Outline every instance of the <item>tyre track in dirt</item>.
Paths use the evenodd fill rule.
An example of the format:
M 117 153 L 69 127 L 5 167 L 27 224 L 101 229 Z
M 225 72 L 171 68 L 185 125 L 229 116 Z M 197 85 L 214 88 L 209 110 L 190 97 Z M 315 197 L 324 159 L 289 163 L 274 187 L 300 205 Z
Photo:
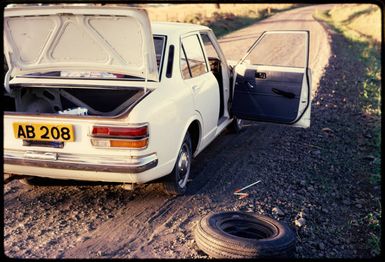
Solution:
M 218 188 L 218 173 L 221 174 L 220 179 L 229 181 L 233 173 L 229 172 L 227 176 L 226 174 L 233 166 L 234 155 L 228 154 L 221 154 L 222 151 L 233 152 L 234 147 L 243 142 L 250 134 L 244 132 L 237 135 L 224 133 L 221 137 L 217 139 L 218 143 L 213 144 L 195 160 L 192 166 L 193 171 L 191 175 L 192 178 L 186 195 L 174 199 L 168 211 L 168 216 L 164 217 L 158 216 L 159 220 L 158 225 L 154 225 L 151 236 L 144 241 L 142 239 L 142 244 L 134 254 L 134 257 L 145 257 L 149 258 L 155 255 L 150 248 L 156 239 L 160 239 L 165 232 L 169 232 L 170 236 L 174 231 L 178 231 L 180 226 L 185 227 L 196 218 L 196 214 L 190 212 L 199 208 L 201 200 L 195 201 L 196 196 L 203 195 L 205 199 L 212 190 L 223 192 L 222 187 Z M 185 214 L 182 210 L 183 208 L 188 210 L 188 216 L 185 217 L 181 214 Z M 211 163 L 223 163 L 220 167 Z M 188 234 L 185 230 L 183 234 Z M 205 163 L 204 159 L 208 160 Z M 172 242 L 170 246 L 174 245 Z M 242 165 L 242 163 L 237 164 Z M 209 201 L 211 200 L 209 196 Z
M 170 229 L 175 230 L 175 216 L 187 203 L 191 202 L 195 195 L 200 193 L 209 191 L 211 186 L 210 182 L 217 183 L 214 181 L 218 176 L 206 176 L 217 171 L 224 173 L 231 165 L 233 159 L 232 155 L 219 153 L 225 151 L 231 151 L 234 145 L 240 145 L 250 134 L 245 132 L 239 135 L 229 135 L 225 133 L 218 139 L 209 146 L 211 148 L 206 150 L 193 161 L 192 168 L 191 181 L 187 192 L 185 196 L 175 197 L 171 198 L 160 194 L 160 186 L 155 184 L 149 185 L 145 188 L 149 191 L 146 196 L 142 196 L 139 201 L 135 199 L 131 201 L 114 216 L 114 219 L 103 224 L 90 234 L 86 234 L 87 240 L 64 253 L 63 257 L 77 258 L 80 253 L 82 258 L 87 252 L 91 258 L 97 254 L 101 257 L 150 257 L 146 247 L 150 247 L 153 242 L 161 237 L 164 232 Z M 225 163 L 221 168 L 212 164 L 212 163 Z M 155 203 L 152 199 L 157 199 Z
M 19 257 L 42 257 L 81 258 L 104 257 L 147 258 L 155 257 L 170 258 L 180 257 L 201 258 L 207 257 L 197 249 L 191 234 L 196 219 L 210 211 L 229 210 L 238 210 L 239 206 L 245 204 L 232 195 L 233 190 L 254 181 L 256 170 L 248 170 L 249 163 L 258 164 L 266 167 L 266 163 L 263 159 L 269 152 L 268 146 L 282 135 L 282 129 L 273 126 L 248 123 L 249 127 L 239 135 L 222 134 L 193 161 L 191 180 L 186 196 L 171 198 L 161 193 L 157 184 L 141 185 L 134 194 L 112 186 L 76 187 L 52 187 L 28 190 L 14 181 L 5 186 L 5 249 L 7 255 Z M 327 49 L 328 45 L 324 30 L 311 16 L 316 7 L 311 6 L 278 14 L 251 26 L 235 32 L 221 39 L 220 43 L 227 58 L 238 60 L 263 30 L 307 29 L 311 31 L 311 52 L 310 65 L 313 70 L 313 92 L 328 58 Z M 10 236 L 15 229 L 13 219 L 19 216 L 24 218 L 33 214 L 37 216 L 33 219 L 17 220 L 21 223 L 35 223 L 17 238 L 23 246 L 19 249 Z M 251 197 L 255 210 L 263 211 L 263 198 Z M 67 220 L 67 216 L 73 217 L 73 209 L 78 213 L 85 210 L 79 219 L 67 221 L 64 226 L 60 227 L 62 220 Z M 272 183 L 285 184 L 280 179 L 263 177 L 263 184 Z M 34 241 L 41 242 L 41 247 L 37 248 L 32 245 Z M 32 236 L 29 242 L 24 241 L 26 234 Z M 297 159 L 284 159 L 293 165 Z M 22 211 L 26 206 L 30 207 L 23 211 L 12 213 L 14 208 Z M 47 235 L 41 232 L 53 232 L 60 235 Z M 52 228 L 63 229 L 61 233 Z M 16 198 L 22 199 L 15 203 Z M 43 234 L 45 239 L 42 243 Z
M 159 212 L 165 208 L 171 200 L 157 189 L 147 186 L 140 190 L 136 191 L 135 197 L 122 207 L 118 209 L 113 218 L 106 221 L 94 230 L 86 235 L 86 240 L 64 253 L 62 257 L 71 257 L 76 258 L 101 256 L 113 257 L 120 253 L 120 250 L 127 252 L 136 248 L 135 240 L 149 233 L 150 226 L 149 221 Z

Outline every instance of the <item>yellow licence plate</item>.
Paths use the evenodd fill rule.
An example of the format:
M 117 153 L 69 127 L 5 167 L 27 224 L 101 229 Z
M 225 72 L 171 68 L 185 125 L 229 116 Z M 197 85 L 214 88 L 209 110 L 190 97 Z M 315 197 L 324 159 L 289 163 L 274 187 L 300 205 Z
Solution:
M 14 122 L 13 127 L 14 134 L 17 139 L 29 140 L 50 141 L 54 141 L 71 142 L 75 139 L 74 135 L 73 126 L 68 124 L 62 125 L 64 124 L 57 125 L 42 123 L 24 123 Z

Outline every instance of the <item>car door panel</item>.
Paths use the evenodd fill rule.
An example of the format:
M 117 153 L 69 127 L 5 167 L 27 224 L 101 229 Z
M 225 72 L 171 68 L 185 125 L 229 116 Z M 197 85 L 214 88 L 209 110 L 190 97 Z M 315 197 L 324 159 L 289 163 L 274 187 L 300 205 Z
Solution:
M 298 106 L 300 99 L 303 78 L 304 76 L 303 72 L 291 72 L 273 71 L 272 68 L 260 66 L 247 66 L 242 74 L 237 74 L 235 86 L 235 92 L 238 99 L 234 100 L 233 107 L 233 112 L 237 112 L 238 118 L 251 119 L 261 121 L 275 121 L 285 123 L 289 123 L 295 120 L 298 114 Z M 252 107 L 254 109 L 251 115 L 248 109 Z M 263 73 L 263 78 L 259 77 Z M 258 117 L 252 117 L 256 115 Z
M 235 116 L 242 119 L 265 122 L 270 122 L 301 127 L 309 127 L 310 123 L 310 70 L 308 67 L 309 35 L 309 31 L 273 31 L 263 33 L 261 37 L 255 42 L 248 52 L 235 67 L 235 74 L 233 100 L 231 112 Z M 267 44 L 262 41 L 263 50 L 258 50 L 258 46 L 265 35 L 274 35 L 275 42 L 271 44 Z M 286 46 L 290 39 L 286 37 L 288 36 L 295 38 L 296 45 Z M 281 34 L 284 35 L 287 41 L 276 41 L 276 36 Z M 258 64 L 258 59 L 262 56 L 260 60 L 268 64 Z M 290 53 L 291 49 L 297 47 L 296 52 Z M 251 53 L 258 58 L 252 57 Z M 287 57 L 282 56 L 287 53 Z M 277 55 L 273 52 L 280 53 Z
M 219 89 L 218 84 L 215 78 L 211 72 L 209 72 L 195 78 L 191 80 L 186 81 L 192 88 L 195 106 L 197 111 L 202 115 L 203 121 L 202 143 L 214 137 L 218 119 L 219 109 Z
M 218 83 L 215 77 L 209 69 L 206 62 L 200 39 L 197 33 L 190 33 L 182 37 L 182 50 L 181 57 L 182 66 L 181 66 L 184 83 L 191 89 L 194 101 L 194 105 L 196 112 L 200 114 L 203 120 L 202 127 L 202 131 L 201 146 L 204 146 L 215 137 L 215 133 L 217 126 L 219 111 L 220 96 Z

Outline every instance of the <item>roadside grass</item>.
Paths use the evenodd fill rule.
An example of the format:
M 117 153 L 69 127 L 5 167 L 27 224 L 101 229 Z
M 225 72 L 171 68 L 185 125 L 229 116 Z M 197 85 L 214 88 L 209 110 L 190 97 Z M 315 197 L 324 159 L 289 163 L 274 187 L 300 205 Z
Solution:
M 220 9 L 216 8 L 215 4 L 176 4 L 172 5 L 155 7 L 143 4 L 141 7 L 147 10 L 151 21 L 159 21 L 180 22 L 204 25 L 210 27 L 218 37 L 222 36 L 233 31 L 250 25 L 261 19 L 268 17 L 278 12 L 290 9 L 299 6 L 295 4 L 220 4 Z
M 380 234 L 372 233 L 375 232 L 381 232 L 381 223 L 380 225 L 381 217 L 381 203 L 379 203 L 379 212 L 374 211 L 374 212 L 369 213 L 365 218 L 366 219 L 369 226 L 369 228 L 374 232 L 370 232 L 369 235 L 368 243 L 374 255 L 379 255 L 381 251 L 381 241 Z
M 328 15 L 334 22 L 342 24 L 345 27 L 352 30 L 371 38 L 376 41 L 381 42 L 381 11 L 379 7 L 375 5 L 371 4 L 359 4 L 353 5 L 349 5 L 343 5 L 339 7 L 331 9 Z
M 371 179 L 372 183 L 380 185 L 381 176 L 380 171 L 381 145 L 381 124 L 380 120 L 381 116 L 381 58 L 380 43 L 376 39 L 381 39 L 381 31 L 369 30 L 371 36 L 360 33 L 362 26 L 356 28 L 356 20 L 360 21 L 363 16 L 371 21 L 377 21 L 380 17 L 379 8 L 374 5 L 368 5 L 355 5 L 352 7 L 343 5 L 321 13 L 319 12 L 315 14 L 316 17 L 327 22 L 332 26 L 334 30 L 344 35 L 351 42 L 348 47 L 355 56 L 359 56 L 360 61 L 364 63 L 366 67 L 366 74 L 362 76 L 362 89 L 361 94 L 362 109 L 363 113 L 373 120 L 371 128 L 374 135 L 373 139 L 367 145 L 372 148 L 374 148 L 373 152 L 375 159 L 373 165 L 373 175 Z M 338 19 L 334 18 L 338 14 Z
M 361 61 L 366 66 L 366 70 L 365 74 L 361 76 L 362 82 L 360 97 L 362 112 L 368 120 L 368 130 L 370 130 L 369 138 L 366 144 L 367 151 L 374 159 L 371 164 L 369 182 L 374 186 L 380 187 L 381 181 L 381 23 L 380 7 L 372 4 L 348 4 L 346 5 L 339 5 L 329 10 L 322 12 L 317 12 L 314 14 L 315 18 L 326 22 L 337 32 L 343 35 L 349 42 L 349 51 Z M 371 251 L 371 255 L 379 255 L 381 251 L 381 203 L 377 204 L 375 210 L 365 216 L 361 222 L 366 224 L 369 232 L 367 244 Z

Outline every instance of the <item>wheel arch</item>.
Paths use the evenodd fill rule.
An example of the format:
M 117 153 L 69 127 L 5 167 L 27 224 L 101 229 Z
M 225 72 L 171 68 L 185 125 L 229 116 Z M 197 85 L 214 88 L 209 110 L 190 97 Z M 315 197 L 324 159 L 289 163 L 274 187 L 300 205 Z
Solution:
M 200 124 L 198 120 L 194 120 L 189 126 L 189 127 L 187 130 L 187 132 L 189 132 L 191 140 L 192 148 L 192 154 L 194 155 L 197 151 L 201 136 L 201 128 Z
M 202 122 L 198 115 L 196 115 L 190 119 L 187 123 L 184 129 L 183 135 L 179 144 L 181 145 L 183 141 L 184 137 L 187 132 L 189 132 L 192 144 L 192 153 L 194 157 L 198 151 L 201 140 L 202 134 Z

